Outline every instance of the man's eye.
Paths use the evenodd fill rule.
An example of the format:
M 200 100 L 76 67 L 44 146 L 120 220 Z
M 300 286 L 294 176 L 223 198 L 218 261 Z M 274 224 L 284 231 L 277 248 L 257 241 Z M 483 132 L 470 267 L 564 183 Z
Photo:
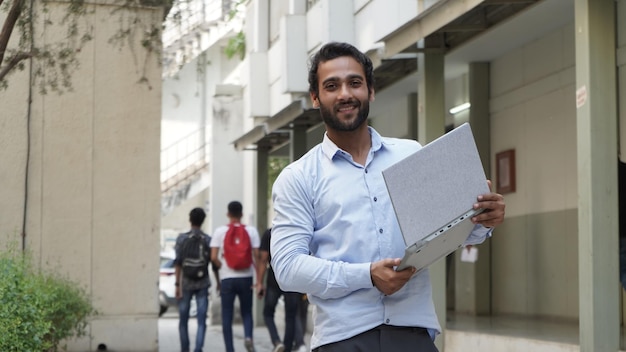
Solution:
M 360 87 L 362 84 L 362 82 L 360 81 L 352 81 L 351 84 L 352 87 Z
M 333 83 L 330 83 L 325 85 L 325 89 L 329 90 L 333 90 L 334 89 L 338 86 L 337 85 Z

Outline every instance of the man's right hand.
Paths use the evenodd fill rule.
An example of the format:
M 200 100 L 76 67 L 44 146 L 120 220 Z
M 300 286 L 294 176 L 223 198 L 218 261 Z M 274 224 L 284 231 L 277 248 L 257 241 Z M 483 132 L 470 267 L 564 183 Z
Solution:
M 394 267 L 398 266 L 401 261 L 400 257 L 395 259 L 385 259 L 372 263 L 370 267 L 370 273 L 373 285 L 380 291 L 386 295 L 391 295 L 401 289 L 410 279 L 417 269 L 410 267 L 400 271 L 395 271 Z
M 265 288 L 263 284 L 263 283 L 258 282 L 260 283 L 255 284 L 255 287 L 254 287 L 257 294 L 257 298 L 260 299 L 262 299 L 265 293 Z
M 182 298 L 182 290 L 180 286 L 177 286 L 175 290 L 175 296 L 177 300 L 183 299 Z

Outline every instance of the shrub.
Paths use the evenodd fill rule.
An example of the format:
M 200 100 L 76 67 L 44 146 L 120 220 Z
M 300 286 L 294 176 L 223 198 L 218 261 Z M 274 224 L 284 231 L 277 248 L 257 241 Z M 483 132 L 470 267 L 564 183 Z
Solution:
M 10 249 L 0 255 L 0 351 L 7 352 L 50 352 L 62 350 L 61 342 L 67 338 L 85 336 L 87 332 L 87 326 L 88 318 L 95 313 L 91 300 L 84 289 L 74 282 L 52 271 L 37 270 L 32 267 L 30 255 Z

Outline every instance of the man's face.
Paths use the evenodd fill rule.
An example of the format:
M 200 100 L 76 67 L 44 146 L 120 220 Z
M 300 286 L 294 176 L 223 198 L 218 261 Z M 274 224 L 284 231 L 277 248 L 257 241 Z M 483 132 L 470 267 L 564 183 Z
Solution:
M 374 100 L 374 92 L 368 92 L 365 74 L 361 65 L 354 59 L 348 55 L 321 63 L 318 68 L 319 90 L 319 95 L 311 94 L 314 107 L 319 108 L 323 120 L 327 128 L 339 131 L 353 131 L 360 127 L 367 119 L 369 112 L 369 102 Z

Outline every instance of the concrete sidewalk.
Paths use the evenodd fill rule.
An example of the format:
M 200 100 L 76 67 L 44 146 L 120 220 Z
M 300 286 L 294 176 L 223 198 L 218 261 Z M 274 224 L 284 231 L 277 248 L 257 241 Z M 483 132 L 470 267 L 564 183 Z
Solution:
M 168 311 L 159 320 L 159 352 L 180 352 L 180 345 L 178 331 L 178 313 Z M 222 333 L 221 325 L 207 325 L 203 352 L 212 352 L 225 351 Z M 273 346 L 267 328 L 263 325 L 254 327 L 253 336 L 256 352 L 272 352 Z M 235 350 L 241 352 L 245 352 L 243 325 L 239 323 L 233 324 L 233 337 Z M 197 328 L 197 322 L 195 318 L 190 318 L 189 325 L 190 342 L 191 342 L 190 348 L 192 351 L 195 346 L 195 339 Z M 277 308 L 276 320 L 277 328 L 282 338 L 284 331 L 284 322 L 282 314 L 279 313 Z M 304 339 L 308 347 L 309 336 L 307 335 Z

